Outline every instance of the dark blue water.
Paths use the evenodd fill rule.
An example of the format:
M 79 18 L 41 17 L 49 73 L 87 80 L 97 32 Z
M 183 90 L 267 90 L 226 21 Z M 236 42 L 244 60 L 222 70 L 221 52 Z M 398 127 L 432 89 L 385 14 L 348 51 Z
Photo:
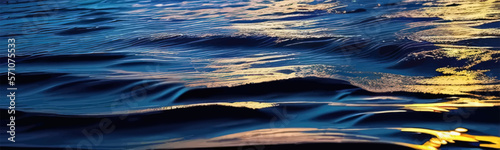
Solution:
M 499 65 L 500 55 L 500 2 L 493 0 L 476 1 L 472 0 L 453 1 L 443 0 L 422 1 L 410 0 L 284 0 L 277 1 L 259 0 L 228 1 L 224 0 L 147 0 L 61 1 L 49 0 L 19 1 L 1 1 L 0 7 L 1 41 L 16 38 L 16 81 L 18 89 L 16 103 L 16 143 L 6 140 L 8 127 L 2 125 L 1 146 L 7 148 L 60 148 L 85 149 L 209 148 L 222 147 L 265 149 L 305 149 L 331 147 L 340 147 L 348 149 L 371 148 L 400 149 L 404 148 L 423 149 L 500 148 L 500 69 Z M 10 103 L 6 100 L 1 103 L 1 124 L 8 124 L 7 109 Z M 2 79 L 7 78 L 7 61 L 4 61 Z M 6 80 L 2 80 L 2 90 L 7 88 Z

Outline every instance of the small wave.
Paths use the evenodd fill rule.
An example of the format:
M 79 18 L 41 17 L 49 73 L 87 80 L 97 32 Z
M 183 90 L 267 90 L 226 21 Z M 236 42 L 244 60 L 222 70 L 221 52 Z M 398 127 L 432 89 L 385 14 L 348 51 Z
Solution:
M 59 63 L 78 62 L 91 62 L 106 61 L 110 61 L 117 60 L 129 57 L 129 55 L 128 54 L 120 53 L 89 53 L 85 54 L 79 54 L 57 55 L 43 55 L 21 56 L 16 56 L 19 61 L 23 63 Z
M 248 96 L 256 97 L 268 95 L 272 95 L 281 94 L 286 95 L 294 93 L 305 92 L 309 92 L 314 91 L 319 93 L 323 91 L 325 92 L 330 91 L 335 91 L 343 89 L 352 89 L 357 87 L 351 85 L 347 82 L 339 80 L 332 79 L 310 78 L 296 78 L 293 79 L 274 81 L 255 84 L 249 84 L 233 87 L 204 88 L 190 90 L 185 93 L 178 98 L 175 102 L 183 102 L 193 100 L 197 100 L 206 101 L 212 99 L 219 99 L 223 98 L 227 99 L 233 97 L 250 97 Z
M 86 33 L 91 32 L 103 30 L 112 29 L 115 27 L 101 26 L 97 26 L 93 27 L 75 27 L 62 31 L 56 34 L 59 35 L 73 35 Z
M 192 35 L 186 35 L 178 34 L 176 35 L 155 35 L 150 38 L 140 38 L 133 40 L 127 41 L 127 43 L 132 43 L 137 46 L 142 45 L 158 44 L 166 46 L 171 45 L 179 45 L 183 44 L 188 45 L 208 46 L 227 47 L 292 47 L 320 47 L 330 42 L 335 39 L 342 38 L 337 36 L 312 37 L 308 38 L 282 38 L 269 36 L 259 35 L 198 35 L 200 36 Z

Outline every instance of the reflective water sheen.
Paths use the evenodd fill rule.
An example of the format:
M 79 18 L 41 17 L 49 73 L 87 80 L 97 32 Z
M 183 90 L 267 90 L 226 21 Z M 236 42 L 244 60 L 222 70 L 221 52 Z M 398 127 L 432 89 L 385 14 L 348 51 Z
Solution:
M 28 1 L 1 1 L 0 8 L 1 39 L 15 38 L 18 89 L 16 104 L 16 143 L 0 140 L 1 146 L 9 148 L 138 149 L 212 148 L 231 147 L 238 149 L 253 147 L 257 149 L 317 149 L 328 147 L 351 149 L 500 149 L 500 2 L 496 0 L 228 0 L 105 0 L 58 1 L 54 0 Z M 3 123 L 7 123 L 7 103 L 0 103 Z M 102 130 L 103 124 L 109 124 L 112 130 Z M 0 134 L 1 139 L 7 138 L 7 134 Z

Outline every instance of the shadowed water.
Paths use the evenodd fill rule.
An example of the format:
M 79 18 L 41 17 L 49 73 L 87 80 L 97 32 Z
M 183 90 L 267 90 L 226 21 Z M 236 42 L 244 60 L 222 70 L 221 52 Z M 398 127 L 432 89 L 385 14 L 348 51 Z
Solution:
M 131 149 L 181 149 L 185 148 L 214 149 L 318 149 L 330 147 L 345 149 L 483 149 L 500 149 L 500 66 L 500 2 L 495 0 L 281 0 L 277 1 L 259 0 L 228 1 L 224 0 L 155 0 L 57 1 L 51 0 L 29 1 L 1 1 L 0 39 L 16 38 L 16 81 L 18 89 L 16 103 L 16 143 L 0 140 L 1 146 L 7 148 Z M 1 124 L 8 123 L 8 102 L 0 103 Z M 8 139 L 7 134 L 0 134 L 1 139 Z M 3 132 L 8 126 L 1 126 Z

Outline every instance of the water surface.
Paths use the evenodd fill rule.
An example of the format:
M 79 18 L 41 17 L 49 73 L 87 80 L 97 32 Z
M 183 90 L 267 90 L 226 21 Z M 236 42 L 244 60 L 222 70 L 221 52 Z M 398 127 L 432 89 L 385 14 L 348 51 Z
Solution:
M 144 0 L 20 1 L 2 1 L 0 9 L 2 30 L 0 36 L 4 42 L 8 38 L 16 38 L 17 79 L 18 89 L 16 105 L 17 131 L 16 144 L 2 139 L 1 146 L 12 147 L 94 149 L 201 148 L 253 146 L 257 149 L 288 149 L 287 144 L 302 143 L 305 148 L 340 146 L 357 149 L 360 143 L 364 146 L 392 149 L 451 149 L 470 148 L 491 149 L 500 148 L 500 83 L 499 79 L 500 39 L 500 2 L 493 0 L 283 0 L 276 1 L 262 0 L 229 1 L 225 0 Z M 7 123 L 6 110 L 8 103 L 2 103 L 2 123 Z M 110 130 L 103 130 L 102 125 L 108 123 Z

